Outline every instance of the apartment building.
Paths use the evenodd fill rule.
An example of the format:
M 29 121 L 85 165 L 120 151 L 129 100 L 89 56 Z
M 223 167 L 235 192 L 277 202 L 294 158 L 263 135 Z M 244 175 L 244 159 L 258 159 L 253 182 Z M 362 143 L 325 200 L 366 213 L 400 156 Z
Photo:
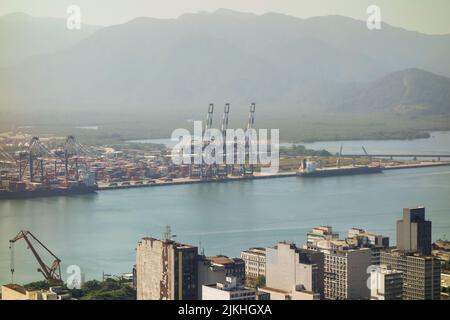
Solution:
M 261 277 L 266 277 L 266 248 L 251 248 L 241 252 L 241 258 L 245 264 L 245 276 L 248 281 L 253 281 Z

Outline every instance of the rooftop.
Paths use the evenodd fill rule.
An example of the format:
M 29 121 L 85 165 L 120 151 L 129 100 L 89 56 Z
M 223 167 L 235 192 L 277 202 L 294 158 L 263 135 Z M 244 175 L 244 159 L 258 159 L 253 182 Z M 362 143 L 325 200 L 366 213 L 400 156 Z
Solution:
M 209 257 L 208 258 L 212 263 L 221 265 L 234 264 L 236 260 L 223 255 L 219 255 L 215 256 Z
M 22 294 L 26 294 L 26 292 L 27 292 L 25 288 L 19 285 L 15 284 L 5 284 L 7 285 L 3 285 L 3 286 L 15 291 L 16 291 Z
M 165 239 L 165 240 L 158 239 L 151 237 L 143 237 L 139 242 L 145 241 L 156 242 L 160 242 L 168 244 L 172 244 L 175 248 L 180 249 L 189 249 L 194 248 L 196 247 L 191 245 L 179 243 L 172 240 Z

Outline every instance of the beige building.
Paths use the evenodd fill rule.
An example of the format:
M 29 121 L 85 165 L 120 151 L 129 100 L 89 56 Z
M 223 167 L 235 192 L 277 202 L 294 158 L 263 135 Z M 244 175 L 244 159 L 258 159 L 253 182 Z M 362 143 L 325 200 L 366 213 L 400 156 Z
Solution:
M 253 281 L 260 277 L 266 277 L 266 248 L 251 248 L 241 252 L 241 258 L 245 264 L 245 275 L 247 280 Z
M 30 291 L 19 285 L 15 284 L 6 284 L 1 287 L 1 300 L 68 300 L 72 297 L 64 290 L 58 290 L 56 287 L 49 290 L 42 290 Z M 59 291 L 62 294 L 58 294 Z
M 402 296 L 403 300 L 440 300 L 441 276 L 441 263 L 438 258 L 430 256 L 424 256 L 417 253 L 410 253 L 399 250 L 393 250 L 389 252 L 382 252 L 380 259 L 382 264 L 402 272 L 403 274 L 403 292 Z
M 403 286 L 402 273 L 401 271 L 393 270 L 384 265 L 380 265 L 373 269 L 370 275 L 370 280 L 371 300 L 402 300 L 402 292 Z
M 323 253 L 297 248 L 294 243 L 284 242 L 280 242 L 274 247 L 270 248 L 266 248 L 266 286 L 260 290 L 271 294 L 271 299 L 319 299 L 323 294 Z
M 334 240 L 339 239 L 339 235 L 338 233 L 334 233 L 331 226 L 319 226 L 321 227 L 316 227 L 311 230 L 311 231 L 307 233 L 307 245 L 311 244 L 315 244 L 317 241 L 322 240 Z
M 360 300 L 369 299 L 369 289 L 367 283 L 369 276 L 367 269 L 371 266 L 372 257 L 371 250 L 366 248 L 360 249 L 332 250 L 324 253 L 325 260 L 324 267 L 324 290 L 326 299 L 337 300 Z
M 197 255 L 198 251 L 196 247 L 188 245 L 177 243 L 171 240 L 159 240 L 147 237 L 139 240 L 136 251 L 136 272 L 137 300 L 193 300 L 197 299 L 198 292 L 197 287 L 198 283 L 197 274 Z

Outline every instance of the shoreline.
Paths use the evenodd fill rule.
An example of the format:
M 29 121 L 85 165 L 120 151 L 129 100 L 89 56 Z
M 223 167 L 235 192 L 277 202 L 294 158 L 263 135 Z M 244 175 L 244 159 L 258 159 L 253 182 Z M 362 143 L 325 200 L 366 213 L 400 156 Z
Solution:
M 290 171 L 288 172 L 280 172 L 273 174 L 264 174 L 266 175 L 257 174 L 253 176 L 243 177 L 239 176 L 220 179 L 211 179 L 205 180 L 186 178 L 176 178 L 171 181 L 155 181 L 154 183 L 146 184 L 147 183 L 139 184 L 132 184 L 112 186 L 106 185 L 106 183 L 99 183 L 98 191 L 127 189 L 151 187 L 169 186 L 180 185 L 194 184 L 207 183 L 223 183 L 240 181 L 264 179 L 269 179 L 291 177 L 297 176 L 297 171 Z M 405 164 L 393 166 L 387 166 L 382 170 L 413 169 L 435 167 L 450 166 L 450 161 L 445 162 L 426 162 L 411 164 Z

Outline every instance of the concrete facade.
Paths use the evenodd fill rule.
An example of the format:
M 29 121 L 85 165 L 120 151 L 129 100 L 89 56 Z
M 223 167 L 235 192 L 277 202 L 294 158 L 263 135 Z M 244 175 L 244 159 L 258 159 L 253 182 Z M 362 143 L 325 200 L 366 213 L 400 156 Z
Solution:
M 137 300 L 190 300 L 197 299 L 197 287 L 198 283 L 197 276 L 197 256 L 198 252 L 197 247 L 181 244 L 175 242 L 170 240 L 159 240 L 152 238 L 143 238 L 138 243 L 136 251 L 136 272 Z
M 297 248 L 294 243 L 281 242 L 272 248 L 266 248 L 266 290 L 289 292 L 293 294 L 300 289 L 312 293 L 316 293 L 323 297 L 323 272 L 324 270 L 323 253 Z
M 259 277 L 266 277 L 266 248 L 251 248 L 241 252 L 241 259 L 244 260 L 245 266 L 245 275 L 247 280 L 255 280 Z
M 371 282 L 371 300 L 402 300 L 403 282 L 403 275 L 401 271 L 393 270 L 384 265 L 381 265 L 373 270 L 371 273 L 370 284 Z
M 371 250 L 367 248 L 362 249 L 334 250 L 325 253 L 325 274 L 324 278 L 325 290 L 325 298 L 333 300 L 362 300 L 369 299 L 370 294 L 367 282 L 369 275 L 367 269 L 371 266 L 372 258 Z
M 212 265 L 211 261 L 207 259 L 207 258 L 203 256 L 199 256 L 198 261 L 198 299 L 202 301 L 202 289 L 203 285 L 209 285 L 218 283 L 226 281 L 226 271 L 224 267 L 220 266 Z
M 441 276 L 441 263 L 438 258 L 429 256 L 423 256 L 417 253 L 413 253 L 397 250 L 393 250 L 389 252 L 381 252 L 381 264 L 385 265 L 391 268 L 402 272 L 403 276 L 403 287 L 402 300 L 440 300 Z

